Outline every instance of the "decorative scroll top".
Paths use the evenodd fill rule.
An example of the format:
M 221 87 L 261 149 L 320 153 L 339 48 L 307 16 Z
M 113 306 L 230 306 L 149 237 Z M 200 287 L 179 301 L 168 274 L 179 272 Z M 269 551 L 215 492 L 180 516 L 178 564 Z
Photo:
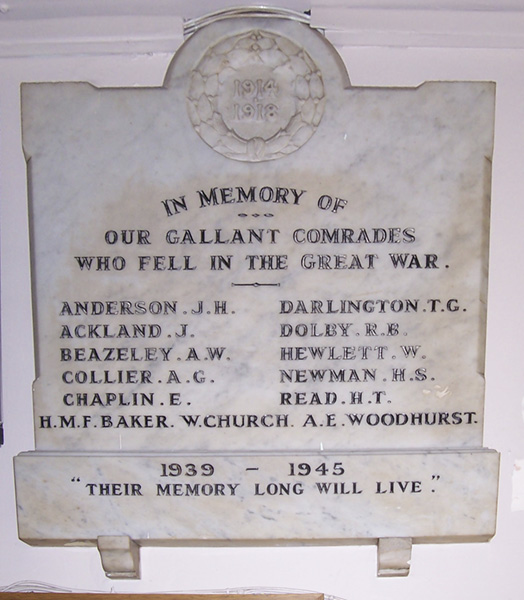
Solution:
M 196 67 L 191 77 L 187 99 L 189 116 L 198 135 L 214 150 L 229 158 L 242 161 L 257 162 L 280 158 L 297 150 L 307 142 L 316 130 L 324 112 L 325 94 L 321 73 L 308 53 L 290 40 L 274 33 L 258 30 L 254 30 L 224 39 L 208 50 Z

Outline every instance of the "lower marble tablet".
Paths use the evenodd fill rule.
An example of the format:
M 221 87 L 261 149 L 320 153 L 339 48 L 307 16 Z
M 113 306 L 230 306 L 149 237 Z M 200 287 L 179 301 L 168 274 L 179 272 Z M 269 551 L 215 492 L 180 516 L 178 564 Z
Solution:
M 275 543 L 373 543 L 379 538 L 412 538 L 414 542 L 487 541 L 495 532 L 499 455 L 491 450 L 451 450 L 443 452 L 258 454 L 231 455 L 181 454 L 61 454 L 38 452 L 22 454 L 15 459 L 19 531 L 21 539 L 34 545 L 96 544 L 100 536 L 127 536 L 140 545 L 224 544 Z

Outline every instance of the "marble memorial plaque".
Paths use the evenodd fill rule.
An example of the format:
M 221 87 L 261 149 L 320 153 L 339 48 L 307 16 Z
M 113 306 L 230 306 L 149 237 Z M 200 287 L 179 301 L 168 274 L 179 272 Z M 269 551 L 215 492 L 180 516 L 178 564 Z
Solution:
M 214 22 L 188 38 L 173 60 L 162 88 L 99 89 L 87 83 L 27 84 L 22 89 L 23 136 L 30 186 L 37 373 L 34 389 L 36 451 L 16 458 L 20 537 L 33 544 L 94 543 L 103 536 L 128 538 L 139 545 L 152 543 L 376 540 L 382 538 L 412 538 L 418 541 L 489 539 L 495 528 L 498 454 L 482 448 L 484 379 L 483 374 L 490 177 L 493 131 L 494 89 L 491 83 L 431 82 L 412 89 L 353 88 L 338 56 L 321 34 L 294 20 L 255 17 Z M 75 497 L 66 507 L 59 499 Z

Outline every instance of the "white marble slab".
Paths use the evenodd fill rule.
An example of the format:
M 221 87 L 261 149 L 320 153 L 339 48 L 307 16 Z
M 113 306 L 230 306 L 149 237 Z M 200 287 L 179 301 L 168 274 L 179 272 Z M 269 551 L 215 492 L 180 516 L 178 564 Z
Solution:
M 141 545 L 170 544 L 275 542 L 284 543 L 317 543 L 322 540 L 330 543 L 373 542 L 382 537 L 411 537 L 415 542 L 436 541 L 485 541 L 494 534 L 497 497 L 498 453 L 464 451 L 431 453 L 306 454 L 282 456 L 233 454 L 226 456 L 149 454 L 112 456 L 33 453 L 16 457 L 16 467 L 20 538 L 33 544 L 62 545 L 74 542 L 95 544 L 98 536 L 126 535 Z
M 18 456 L 16 469 L 20 537 L 33 544 L 100 543 L 100 536 L 127 536 L 138 543 L 343 541 L 401 537 L 419 541 L 486 540 L 495 530 L 498 454 L 482 448 L 490 161 L 493 141 L 494 85 L 476 82 L 428 82 L 415 89 L 352 88 L 339 56 L 321 35 L 304 25 L 283 19 L 246 18 L 214 23 L 192 36 L 175 56 L 162 89 L 97 89 L 87 83 L 27 84 L 22 89 L 23 141 L 30 185 L 37 369 L 34 396 L 36 453 Z M 181 464 L 213 465 L 213 473 L 197 473 L 194 479 L 160 471 Z M 199 497 L 183 495 L 194 480 L 201 486 Z M 322 482 L 332 483 L 327 494 L 318 492 Z M 159 484 L 171 492 L 157 495 Z M 381 570 L 392 571 L 386 559 Z
M 314 135 L 297 151 L 277 160 L 250 162 L 228 158 L 209 148 L 195 133 L 185 108 L 189 72 L 210 37 L 194 37 L 175 60 L 165 89 L 97 90 L 86 84 L 27 85 L 23 90 L 24 146 L 29 162 L 39 377 L 35 385 L 36 436 L 39 449 L 266 449 L 274 446 L 274 427 L 187 427 L 184 415 L 210 416 L 214 423 L 216 415 L 270 416 L 271 426 L 281 419 L 285 430 L 277 442 L 282 449 L 350 448 L 479 446 L 482 433 L 484 317 L 487 247 L 489 158 L 492 146 L 493 85 L 480 83 L 430 83 L 415 89 L 342 89 L 343 79 L 322 39 L 308 47 L 322 71 L 326 93 L 324 114 Z M 371 423 L 353 427 L 344 414 L 350 412 Z M 127 427 L 128 415 L 138 415 L 137 426 Z M 217 40 L 230 30 L 217 23 Z M 319 425 L 333 425 L 327 437 Z

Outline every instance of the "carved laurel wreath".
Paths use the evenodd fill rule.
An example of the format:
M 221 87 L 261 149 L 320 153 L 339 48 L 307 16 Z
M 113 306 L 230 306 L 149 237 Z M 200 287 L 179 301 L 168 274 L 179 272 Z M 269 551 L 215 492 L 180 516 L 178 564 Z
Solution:
M 321 73 L 308 53 L 290 40 L 274 33 L 258 30 L 253 30 L 223 40 L 209 49 L 192 72 L 187 99 L 189 117 L 196 132 L 214 150 L 229 158 L 242 161 L 257 162 L 280 158 L 297 150 L 309 140 L 320 123 L 324 111 L 325 95 Z M 269 107 L 269 117 L 276 119 L 277 131 L 266 138 L 264 124 L 254 125 L 255 134 L 251 136 L 241 135 L 220 108 L 221 95 L 228 94 L 234 79 L 241 80 L 255 69 L 262 70 L 273 77 L 279 90 L 290 90 L 291 100 L 294 104 L 290 118 L 278 116 L 278 101 Z

